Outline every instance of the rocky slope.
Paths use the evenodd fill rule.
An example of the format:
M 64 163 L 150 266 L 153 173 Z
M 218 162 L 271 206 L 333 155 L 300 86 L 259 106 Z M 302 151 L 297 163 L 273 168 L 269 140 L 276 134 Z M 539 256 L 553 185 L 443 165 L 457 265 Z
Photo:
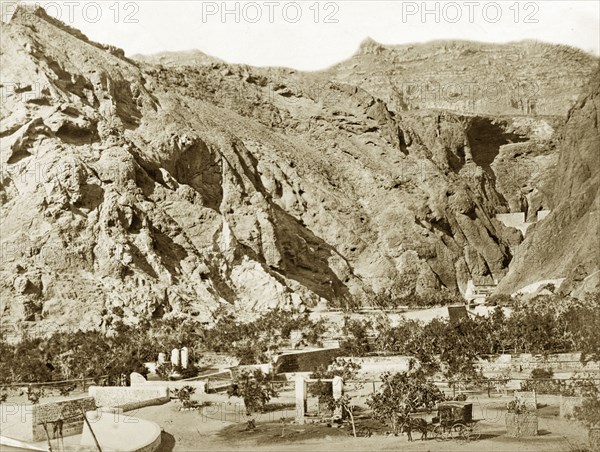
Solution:
M 470 278 L 488 284 L 505 275 L 522 235 L 494 220 L 494 214 L 523 206 L 532 211 L 550 206 L 552 193 L 546 187 L 556 168 L 555 133 L 563 122 L 555 117 L 477 115 L 419 108 L 399 111 L 373 89 L 329 72 L 305 73 L 284 69 L 261 69 L 225 63 L 193 53 L 193 65 L 181 65 L 182 58 L 169 54 L 137 61 L 127 59 L 121 50 L 93 43 L 80 33 L 46 16 L 41 9 L 19 8 L 9 24 L 1 24 L 0 74 L 4 96 L 0 116 L 0 237 L 1 255 L 0 310 L 3 323 L 55 322 L 68 328 L 107 326 L 116 316 L 132 319 L 183 315 L 205 321 L 218 306 L 235 306 L 241 313 L 282 306 L 302 310 L 324 300 L 342 306 L 367 300 L 372 293 L 395 287 L 398 291 L 426 293 L 444 288 L 458 293 Z M 561 95 L 543 104 L 544 112 L 560 115 L 590 67 L 589 57 L 568 59 L 577 70 L 562 86 Z
M 582 285 L 590 286 L 588 277 L 597 278 L 600 267 L 600 112 L 600 68 L 598 68 L 576 104 L 571 110 L 561 138 L 558 145 L 559 153 L 558 163 L 559 177 L 555 178 L 551 200 L 552 212 L 546 220 L 534 225 L 531 232 L 520 246 L 506 278 L 502 280 L 499 290 L 508 292 L 515 287 L 520 287 L 541 279 L 567 278 L 560 289 L 568 293 Z M 576 291 L 582 295 L 584 291 Z

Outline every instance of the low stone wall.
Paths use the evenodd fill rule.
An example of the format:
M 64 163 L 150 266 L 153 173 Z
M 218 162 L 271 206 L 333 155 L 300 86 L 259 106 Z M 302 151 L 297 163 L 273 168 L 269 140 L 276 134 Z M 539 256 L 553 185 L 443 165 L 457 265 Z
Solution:
M 59 426 L 62 420 L 62 436 L 70 436 L 80 434 L 83 429 L 83 420 L 82 411 L 88 411 L 96 408 L 95 401 L 92 397 L 84 397 L 71 399 L 34 405 L 20 403 L 16 404 L 2 404 L 0 427 L 2 434 L 22 441 L 33 442 L 46 441 L 48 436 L 54 439 L 54 426 Z
M 410 360 L 413 358 L 406 356 L 382 356 L 380 357 L 342 357 L 340 358 L 360 365 L 358 372 L 361 375 L 366 375 L 375 377 L 379 377 L 383 372 L 398 373 L 398 372 L 403 373 L 409 371 Z
M 202 380 L 197 380 L 187 381 L 183 380 L 173 381 L 154 381 L 150 381 L 135 383 L 132 380 L 132 386 L 129 387 L 138 390 L 147 389 L 151 390 L 160 389 L 166 389 L 172 393 L 174 391 L 182 388 L 185 386 L 190 386 L 196 389 L 195 393 L 200 394 L 205 393 L 206 381 Z
M 506 421 L 507 435 L 511 437 L 519 438 L 537 436 L 538 432 L 538 417 L 536 412 L 527 412 L 520 414 L 510 413 L 506 413 Z
M 237 376 L 238 375 L 243 372 L 253 372 L 259 370 L 266 374 L 272 372 L 274 366 L 270 363 L 265 363 L 267 364 L 245 365 L 237 366 L 232 369 L 233 374 Z
M 339 348 L 332 348 L 330 349 L 320 348 L 318 349 L 313 349 L 299 350 L 282 354 L 278 357 L 274 366 L 278 373 L 307 372 L 313 372 L 320 368 L 329 366 L 335 359 L 339 357 L 341 353 Z
M 505 226 L 515 228 L 521 231 L 523 235 L 525 235 L 529 226 L 533 223 L 525 222 L 525 213 L 521 212 L 517 212 L 515 213 L 501 214 L 497 214 L 495 218 L 504 224 Z
M 491 356 L 486 360 L 482 359 L 476 364 L 484 372 L 501 372 L 508 368 L 514 372 L 529 372 L 534 369 L 540 368 L 553 370 L 555 373 L 562 372 L 596 372 L 600 371 L 600 362 L 594 361 L 590 361 L 585 364 L 580 361 L 581 353 L 561 353 L 559 354 L 542 355 L 524 354 L 508 354 Z
M 114 387 L 109 387 L 91 386 L 88 390 L 88 394 L 95 399 L 97 407 L 121 407 L 126 411 L 139 408 L 146 406 L 164 403 L 169 400 L 169 391 L 165 386 L 149 387 L 142 386 L 140 387 L 122 387 L 118 386 Z
M 51 429 L 56 422 L 63 419 L 63 436 L 69 436 L 79 434 L 82 432 L 84 422 L 82 412 L 88 411 L 96 408 L 95 400 L 91 397 L 84 397 L 82 398 L 74 399 L 38 405 L 34 406 L 32 423 L 33 425 L 33 440 L 35 441 L 47 439 L 44 423 L 46 423 L 46 428 Z M 49 432 L 51 436 L 53 432 Z

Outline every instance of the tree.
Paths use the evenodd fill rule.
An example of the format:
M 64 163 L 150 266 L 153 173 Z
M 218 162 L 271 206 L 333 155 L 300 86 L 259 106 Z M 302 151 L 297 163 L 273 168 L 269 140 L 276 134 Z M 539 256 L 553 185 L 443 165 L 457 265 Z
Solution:
M 496 353 L 500 353 L 504 354 L 509 345 L 506 332 L 507 318 L 502 307 L 498 306 L 492 312 L 485 323 L 484 329 L 486 328 L 489 345 L 488 353 L 492 354 Z
M 356 427 L 354 415 L 354 405 L 351 397 L 347 394 L 343 394 L 342 397 L 337 399 L 331 398 L 331 409 L 335 411 L 337 407 L 338 408 L 349 415 L 352 427 L 353 435 L 355 437 L 357 437 Z
M 373 411 L 373 417 L 389 425 L 395 434 L 399 433 L 400 427 L 412 411 L 420 408 L 431 409 L 439 402 L 445 400 L 444 394 L 431 382 L 427 380 L 427 376 L 424 370 L 415 367 L 412 362 L 408 372 L 395 374 L 385 373 L 382 377 L 382 385 L 379 391 L 368 399 L 367 403 Z
M 596 361 L 600 360 L 600 334 L 597 333 L 600 328 L 600 290 L 587 294 L 583 301 L 572 304 L 564 315 L 567 328 L 566 332 L 572 340 L 572 349 L 581 351 L 581 362 Z
M 310 394 L 319 398 L 319 405 L 324 404 L 332 411 L 340 410 L 341 413 L 346 412 L 350 418 L 354 437 L 357 437 L 354 415 L 354 406 L 352 398 L 348 394 L 344 394 L 339 398 L 333 398 L 333 391 L 332 382 L 325 382 L 320 379 L 331 379 L 335 377 L 341 377 L 343 381 L 347 381 L 355 377 L 360 369 L 360 365 L 351 361 L 338 358 L 326 369 L 320 369 L 313 373 L 313 378 L 318 378 L 317 382 L 310 386 Z
M 243 399 L 246 411 L 246 415 L 250 417 L 254 414 L 263 411 L 266 404 L 270 401 L 272 397 L 276 397 L 279 393 L 273 388 L 274 375 L 271 373 L 265 374 L 259 369 L 252 372 L 248 371 L 243 371 L 235 377 L 233 382 L 227 392 L 229 397 L 235 396 Z M 255 421 L 251 418 L 248 422 L 248 426 L 255 425 Z
M 7 354 L 3 356 L 1 361 L 6 360 L 10 377 L 4 382 L 46 382 L 51 380 L 52 376 L 52 369 L 48 365 L 48 360 L 44 349 L 45 349 L 43 342 L 39 339 L 30 339 L 28 338 L 12 347 L 10 347 L 6 350 Z
M 372 350 L 369 342 L 369 332 L 372 327 L 371 323 L 367 320 L 363 321 L 359 320 L 354 320 L 345 315 L 342 330 L 342 334 L 347 338 L 341 345 L 342 353 L 352 356 L 364 356 Z
M 406 354 L 410 352 L 411 345 L 419 343 L 418 337 L 423 326 L 422 323 L 416 320 L 405 319 L 401 319 L 397 326 L 392 327 L 389 322 L 380 321 L 377 328 L 378 335 L 374 343 L 377 351 L 390 352 L 402 354 Z

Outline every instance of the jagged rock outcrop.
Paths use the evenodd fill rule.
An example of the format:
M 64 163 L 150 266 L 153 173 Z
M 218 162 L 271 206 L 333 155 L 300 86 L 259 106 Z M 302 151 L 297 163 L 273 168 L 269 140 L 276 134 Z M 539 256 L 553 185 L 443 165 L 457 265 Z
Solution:
M 552 213 L 543 221 L 533 225 L 526 238 L 519 247 L 506 278 L 502 280 L 498 290 L 508 292 L 539 280 L 558 278 L 567 278 L 560 288 L 567 293 L 575 290 L 581 296 L 585 291 L 578 290 L 583 283 L 590 291 L 595 285 L 585 278 L 596 274 L 600 268 L 600 162 L 600 68 L 598 68 L 576 104 L 569 113 L 562 137 L 558 144 L 559 155 L 552 199 Z
M 503 277 L 522 237 L 493 218 L 523 202 L 546 206 L 546 195 L 519 195 L 510 176 L 510 146 L 523 146 L 529 159 L 545 156 L 541 166 L 552 169 L 552 131 L 540 138 L 554 120 L 497 117 L 430 110 L 399 111 L 365 85 L 350 83 L 328 73 L 302 73 L 286 69 L 263 69 L 229 64 L 195 55 L 191 65 L 183 65 L 181 58 L 130 60 L 121 51 L 91 42 L 83 35 L 35 9 L 20 7 L 9 24 L 1 24 L 2 51 L 0 65 L 5 96 L 0 117 L 0 219 L 1 223 L 0 310 L 3 323 L 23 321 L 54 322 L 67 327 L 105 328 L 117 317 L 135 319 L 183 316 L 205 320 L 220 306 L 235 306 L 241 313 L 280 307 L 303 310 L 325 300 L 343 306 L 366 300 L 373 293 L 400 284 L 405 292 L 462 291 L 470 278 L 487 284 Z M 546 172 L 535 169 L 524 176 L 531 188 L 544 192 L 537 180 Z M 589 61 L 580 57 L 572 62 L 583 75 Z

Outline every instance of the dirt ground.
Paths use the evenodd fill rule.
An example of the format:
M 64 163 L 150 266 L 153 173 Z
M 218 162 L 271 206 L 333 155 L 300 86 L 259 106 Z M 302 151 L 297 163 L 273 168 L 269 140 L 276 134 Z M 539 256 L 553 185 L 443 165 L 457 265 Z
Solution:
M 239 405 L 224 398 L 219 404 L 215 399 L 212 404 L 197 411 L 179 411 L 179 405 L 176 401 L 160 406 L 147 407 L 130 414 L 159 424 L 164 430 L 161 451 L 201 451 L 241 450 L 264 451 L 343 451 L 386 450 L 421 451 L 508 452 L 519 451 L 534 452 L 571 452 L 575 447 L 587 444 L 587 431 L 577 423 L 558 418 L 556 407 L 546 407 L 539 411 L 539 434 L 536 438 L 518 439 L 507 437 L 504 424 L 505 400 L 494 400 L 474 405 L 474 418 L 479 419 L 478 425 L 482 434 L 478 441 L 463 443 L 452 441 L 420 440 L 420 433 L 413 433 L 414 442 L 409 442 L 406 436 L 386 436 L 382 428 L 379 432 L 371 421 L 360 420 L 359 425 L 371 422 L 370 426 L 375 433 L 369 438 L 352 438 L 350 428 L 335 428 L 320 424 L 297 425 L 287 423 L 282 433 L 281 416 L 291 421 L 293 409 L 277 410 L 264 414 L 258 419 L 256 431 L 246 431 L 245 415 Z
M 362 403 L 357 410 L 357 427 L 368 427 L 374 434 L 369 438 L 352 438 L 350 427 L 337 428 L 321 423 L 298 425 L 292 423 L 295 413 L 293 392 L 288 391 L 271 401 L 269 412 L 260 415 L 257 419 L 257 429 L 251 432 L 247 431 L 245 411 L 242 400 L 219 394 L 202 394 L 198 398 L 205 406 L 195 411 L 180 411 L 180 403 L 175 401 L 128 412 L 127 415 L 156 422 L 163 430 L 161 452 L 182 451 L 188 452 L 195 451 L 247 450 L 256 451 L 340 451 L 389 450 L 418 451 L 511 452 L 516 451 L 535 452 L 574 452 L 578 446 L 587 445 L 587 431 L 577 422 L 561 419 L 558 415 L 558 407 L 553 399 L 539 400 L 549 404 L 539 409 L 539 435 L 533 438 L 517 439 L 506 436 L 505 419 L 505 406 L 510 397 L 500 396 L 489 398 L 485 395 L 473 396 L 468 400 L 474 403 L 473 416 L 481 433 L 481 439 L 466 443 L 451 441 L 438 442 L 434 439 L 420 440 L 421 434 L 413 431 L 414 442 L 409 442 L 406 436 L 391 436 L 387 434 L 388 428 L 370 420 L 364 404 L 364 397 L 354 397 Z M 65 444 L 77 445 L 79 441 L 79 436 L 65 438 Z M 281 417 L 286 419 L 285 427 L 282 431 Z M 18 396 L 13 402 L 22 401 Z

